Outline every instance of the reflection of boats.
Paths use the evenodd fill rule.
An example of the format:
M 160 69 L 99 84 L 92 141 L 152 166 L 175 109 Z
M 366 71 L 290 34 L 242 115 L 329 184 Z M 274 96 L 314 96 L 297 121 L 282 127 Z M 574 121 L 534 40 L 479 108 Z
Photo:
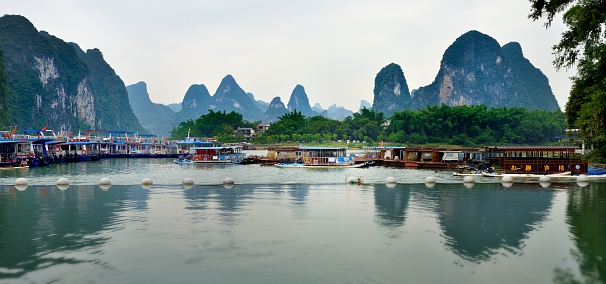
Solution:
M 0 170 L 5 170 L 22 169 L 29 169 L 29 166 L 25 165 L 12 165 L 10 166 L 2 166 L 1 165 Z
M 355 163 L 353 156 L 348 156 L 346 152 L 347 148 L 335 147 L 312 147 L 302 146 L 299 147 L 300 157 L 295 163 L 284 163 L 276 164 L 276 166 L 286 168 L 354 168 L 367 166 L 367 163 Z

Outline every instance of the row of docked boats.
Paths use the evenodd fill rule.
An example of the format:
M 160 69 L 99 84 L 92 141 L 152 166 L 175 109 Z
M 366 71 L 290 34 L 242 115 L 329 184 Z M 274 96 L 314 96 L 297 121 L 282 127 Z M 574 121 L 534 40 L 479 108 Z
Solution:
M 307 168 L 360 167 L 371 165 L 380 165 L 390 167 L 436 169 L 457 169 L 453 176 L 471 176 L 500 177 L 506 174 L 516 178 L 537 178 L 542 175 L 548 175 L 554 178 L 563 179 L 580 175 L 589 175 L 593 178 L 606 178 L 606 173 L 594 174 L 589 169 L 588 163 L 580 158 L 578 147 L 570 146 L 487 146 L 480 148 L 395 147 L 385 146 L 365 147 L 364 153 L 354 154 L 347 154 L 345 148 L 293 146 L 269 147 L 267 156 L 259 157 L 246 157 L 244 161 L 251 159 L 246 163 L 254 163 L 269 164 L 285 168 L 294 168 L 303 167 Z
M 560 181 L 567 181 L 576 180 L 577 177 L 584 176 L 590 181 L 599 180 L 606 180 L 606 169 L 595 167 L 590 167 L 587 161 L 581 159 L 578 154 L 579 148 L 572 146 L 487 146 L 484 151 L 486 163 L 491 166 L 485 168 L 481 168 L 469 166 L 460 166 L 457 171 L 453 172 L 453 176 L 472 176 L 492 178 L 502 178 L 506 176 L 511 178 L 514 182 L 533 182 L 539 180 L 543 177 L 547 177 L 551 180 Z
M 48 165 L 54 163 L 60 163 L 84 161 L 96 161 L 106 158 L 176 158 L 189 154 L 191 149 L 207 146 L 211 143 L 213 147 L 192 156 L 193 160 L 208 161 L 219 160 L 229 162 L 235 162 L 242 159 L 244 155 L 241 150 L 243 146 L 224 146 L 217 142 L 207 142 L 189 138 L 178 141 L 170 141 L 155 135 L 141 134 L 129 132 L 115 132 L 99 130 L 89 130 L 75 136 L 67 135 L 66 137 L 58 136 L 51 130 L 41 129 L 43 130 L 25 130 L 23 134 L 16 135 L 12 132 L 0 132 L 0 169 L 14 169 Z

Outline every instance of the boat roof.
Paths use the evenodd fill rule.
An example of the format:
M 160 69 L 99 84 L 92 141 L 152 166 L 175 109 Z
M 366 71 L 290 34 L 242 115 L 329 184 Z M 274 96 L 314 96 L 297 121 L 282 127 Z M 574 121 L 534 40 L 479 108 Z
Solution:
M 7 139 L 2 139 L 1 141 L 0 139 L 0 143 L 4 144 L 11 143 L 25 143 L 30 142 L 32 141 L 17 139 L 19 140 Z
M 96 144 L 100 144 L 100 142 L 94 141 L 66 141 L 68 142 L 62 141 L 64 142 L 54 143 L 52 144 L 60 144 L 77 145 L 85 145 Z
M 340 147 L 329 147 L 311 146 L 300 146 L 300 149 L 303 150 L 326 150 L 328 151 L 333 150 L 345 150 L 348 148 Z
M 499 151 L 573 151 L 581 148 L 574 146 L 486 146 L 484 147 L 486 150 Z
M 215 142 L 199 141 L 201 140 L 191 139 L 184 139 L 179 141 L 175 143 L 180 144 L 187 144 L 204 145 L 212 145 L 216 144 Z
M 388 145 L 384 146 L 364 146 L 361 148 L 366 149 L 404 149 L 408 147 L 404 146 L 391 146 Z
M 242 148 L 242 146 L 214 146 L 212 147 L 191 147 L 190 150 L 209 150 L 226 149 L 231 148 L 233 149 Z

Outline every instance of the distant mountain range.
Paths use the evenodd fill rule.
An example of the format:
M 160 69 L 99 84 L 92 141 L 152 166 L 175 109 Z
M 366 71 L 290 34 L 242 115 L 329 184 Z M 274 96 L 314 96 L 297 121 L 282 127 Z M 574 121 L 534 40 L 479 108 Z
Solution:
M 57 131 L 69 132 L 87 129 L 99 129 L 144 132 L 168 136 L 171 129 L 184 121 L 196 119 L 210 111 L 240 112 L 247 121 L 275 122 L 285 113 L 296 110 L 307 116 L 320 115 L 334 119 L 344 119 L 354 112 L 333 104 L 324 110 L 318 103 L 311 107 L 308 95 L 302 85 L 295 85 L 286 105 L 279 97 L 274 97 L 270 103 L 259 100 L 239 86 L 234 77 L 230 75 L 225 76 L 212 96 L 204 84 L 193 84 L 186 92 L 181 103 L 168 106 L 152 103 L 144 81 L 127 86 L 104 59 L 100 50 L 94 49 L 84 51 L 75 43 L 68 43 L 43 31 L 39 31 L 24 17 L 16 15 L 6 15 L 0 18 L 0 127 L 7 129 L 16 124 L 21 128 L 41 128 L 46 126 Z M 494 39 L 477 31 L 470 31 L 460 36 L 445 51 L 435 80 L 430 84 L 410 91 L 402 68 L 393 62 L 380 70 L 375 77 L 372 104 L 362 99 L 360 106 L 384 112 L 386 117 L 403 110 L 423 108 L 428 105 L 446 104 L 451 106 L 484 104 L 490 107 L 516 106 L 531 109 L 555 110 L 559 108 L 545 75 L 531 64 L 523 55 L 521 46 L 514 42 L 502 46 Z

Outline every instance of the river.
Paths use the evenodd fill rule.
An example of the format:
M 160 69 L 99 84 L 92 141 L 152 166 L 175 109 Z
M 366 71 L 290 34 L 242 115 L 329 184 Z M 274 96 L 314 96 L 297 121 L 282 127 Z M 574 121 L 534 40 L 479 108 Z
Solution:
M 449 171 L 434 171 L 384 168 L 311 170 L 254 165 L 176 165 L 169 159 L 110 159 L 95 162 L 52 165 L 48 167 L 0 171 L 0 283 L 410 283 L 499 283 L 606 282 L 606 247 L 602 237 L 606 235 L 606 183 L 593 182 L 584 187 L 571 183 L 552 184 L 546 187 L 536 184 L 515 184 L 509 188 L 492 179 L 478 179 L 475 184 L 465 185 Z M 343 180 L 348 176 L 362 177 L 363 185 L 347 185 Z M 18 190 L 13 184 L 17 178 L 27 178 L 29 186 Z M 101 178 L 110 178 L 112 186 L 104 190 L 97 184 Z M 70 185 L 61 189 L 54 184 L 61 178 L 68 178 Z M 436 185 L 423 184 L 427 176 L 436 176 Z M 385 184 L 386 177 L 394 177 L 399 183 L 394 186 Z M 182 186 L 184 178 L 193 178 L 195 186 Z M 222 185 L 227 177 L 235 179 L 234 187 Z M 143 178 L 151 178 L 153 186 L 141 186 Z

